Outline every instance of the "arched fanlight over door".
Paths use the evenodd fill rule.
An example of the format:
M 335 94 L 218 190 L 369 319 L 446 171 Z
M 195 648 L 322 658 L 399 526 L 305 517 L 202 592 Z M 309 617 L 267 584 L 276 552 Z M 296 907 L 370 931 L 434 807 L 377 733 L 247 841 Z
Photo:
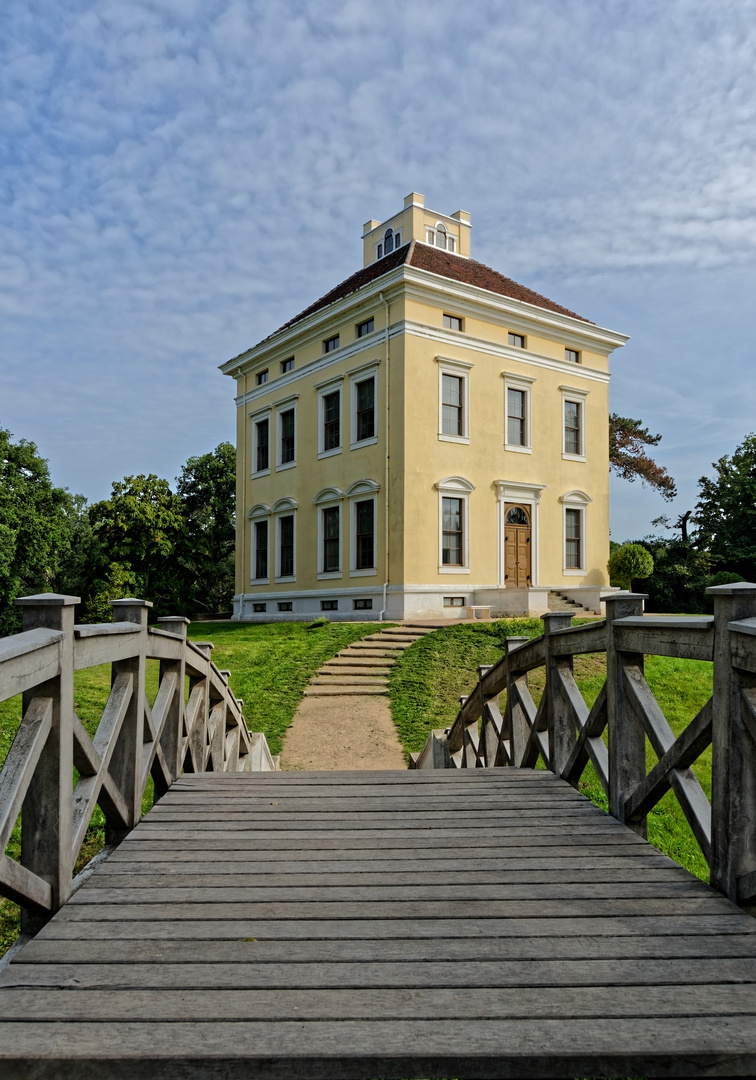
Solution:
M 529 514 L 524 507 L 515 505 L 510 508 L 506 516 L 506 524 L 526 526 L 530 524 Z

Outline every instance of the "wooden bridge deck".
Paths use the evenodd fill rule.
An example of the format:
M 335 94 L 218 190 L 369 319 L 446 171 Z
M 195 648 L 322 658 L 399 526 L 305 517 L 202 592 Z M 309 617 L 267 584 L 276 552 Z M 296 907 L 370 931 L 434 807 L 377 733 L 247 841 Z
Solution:
M 183 775 L 144 820 L 0 976 L 0 1073 L 5 1077 L 284 1078 L 582 1076 L 753 1074 L 756 1069 L 756 921 L 670 861 L 548 772 L 480 769 L 442 772 L 272 773 Z

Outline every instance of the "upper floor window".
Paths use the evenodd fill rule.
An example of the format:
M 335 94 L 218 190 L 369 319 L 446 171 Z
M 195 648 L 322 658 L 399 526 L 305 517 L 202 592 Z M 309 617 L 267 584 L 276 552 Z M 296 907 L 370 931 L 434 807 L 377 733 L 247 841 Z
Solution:
M 356 384 L 356 417 L 357 441 L 374 438 L 375 432 L 375 378 L 371 377 Z
M 255 471 L 259 473 L 269 469 L 269 439 L 270 421 L 267 417 L 256 422 L 255 427 Z
M 356 336 L 358 339 L 374 332 L 374 318 L 371 318 L 356 325 Z
M 564 453 L 577 456 L 582 455 L 582 403 L 577 401 L 564 400 Z
M 293 356 L 288 358 L 281 361 L 281 373 L 283 374 L 288 372 L 294 369 L 294 364 L 295 358 Z
M 457 436 L 464 436 L 464 377 L 443 373 L 442 378 L 442 434 Z
M 519 389 L 507 388 L 507 432 L 506 443 L 517 446 L 527 446 L 527 391 Z
M 324 353 L 328 353 L 337 350 L 339 347 L 340 338 L 338 334 L 323 341 L 323 349 Z
M 443 327 L 461 332 L 463 329 L 463 322 L 462 318 L 445 313 L 443 315 Z
M 295 410 L 292 408 L 281 412 L 279 416 L 280 430 L 280 463 L 285 464 L 294 461 L 296 456 L 295 451 Z
M 520 334 L 509 332 L 508 335 L 508 344 L 520 348 L 526 348 L 526 340 L 525 336 Z
M 269 375 L 269 369 L 264 369 L 266 370 L 256 373 L 256 385 L 262 385 L 267 383 Z
M 565 348 L 565 361 L 573 363 L 581 363 L 581 355 L 580 351 L 572 349 Z
M 340 447 L 341 443 L 340 436 L 340 390 L 336 390 L 323 396 L 323 450 L 328 451 Z

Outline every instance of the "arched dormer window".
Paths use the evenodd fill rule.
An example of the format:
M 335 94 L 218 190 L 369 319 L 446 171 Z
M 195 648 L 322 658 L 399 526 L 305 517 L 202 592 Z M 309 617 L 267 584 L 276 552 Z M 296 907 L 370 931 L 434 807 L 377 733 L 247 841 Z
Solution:
M 436 226 L 436 246 L 443 249 L 447 249 L 447 231 L 443 223 L 439 222 Z
M 449 234 L 445 225 L 439 221 L 435 227 L 426 226 L 426 241 L 429 245 L 453 252 L 456 251 L 457 242 L 455 236 Z
M 384 255 L 391 253 L 394 247 L 393 230 L 389 228 L 386 231 L 384 235 L 383 246 Z

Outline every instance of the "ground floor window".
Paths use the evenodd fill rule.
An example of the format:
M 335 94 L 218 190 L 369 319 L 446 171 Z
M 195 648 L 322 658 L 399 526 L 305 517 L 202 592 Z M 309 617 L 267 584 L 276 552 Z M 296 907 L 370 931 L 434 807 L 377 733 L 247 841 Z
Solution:
M 333 507 L 327 507 L 322 510 L 322 534 L 323 538 L 322 567 L 324 573 L 338 572 L 340 568 L 340 509 L 337 505 Z
M 442 501 L 443 528 L 442 549 L 442 565 L 463 565 L 463 499 L 444 497 Z
M 255 522 L 255 579 L 266 579 L 268 576 L 268 520 Z
M 279 523 L 279 577 L 294 576 L 294 515 L 287 515 L 280 518 Z
M 355 569 L 372 569 L 375 565 L 375 529 L 374 525 L 375 513 L 375 499 L 371 499 L 355 503 L 355 530 L 356 550 Z
M 565 565 L 567 569 L 582 569 L 583 511 L 579 509 L 567 508 L 565 512 Z

